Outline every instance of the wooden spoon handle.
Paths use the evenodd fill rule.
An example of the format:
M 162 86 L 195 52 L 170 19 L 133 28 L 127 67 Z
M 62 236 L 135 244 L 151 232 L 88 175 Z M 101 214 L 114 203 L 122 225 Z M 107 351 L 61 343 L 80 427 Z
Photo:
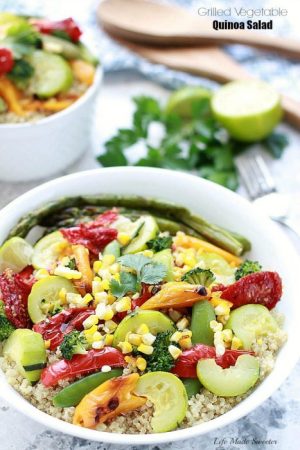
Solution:
M 228 55 L 217 47 L 185 48 L 162 48 L 143 46 L 126 41 L 117 39 L 124 46 L 155 63 L 162 64 L 173 69 L 191 73 L 196 75 L 200 75 L 219 82 L 224 83 L 239 79 L 246 79 L 253 78 L 236 62 Z M 285 115 L 285 119 L 291 124 L 300 129 L 300 103 L 286 96 L 282 96 L 282 104 Z

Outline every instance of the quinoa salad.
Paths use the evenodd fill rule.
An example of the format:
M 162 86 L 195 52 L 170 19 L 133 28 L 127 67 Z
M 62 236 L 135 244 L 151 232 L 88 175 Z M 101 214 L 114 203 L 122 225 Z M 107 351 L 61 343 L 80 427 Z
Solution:
M 8 382 L 32 405 L 52 416 L 77 426 L 109 432 L 134 434 L 160 433 L 191 426 L 213 419 L 227 412 L 244 399 L 273 369 L 277 353 L 286 340 L 282 317 L 275 307 L 282 297 L 282 280 L 277 272 L 264 269 L 259 262 L 246 259 L 252 244 L 245 237 L 216 225 L 180 206 L 154 199 L 131 196 L 100 195 L 63 198 L 45 205 L 21 218 L 12 230 L 0 249 L 0 366 Z
M 72 18 L 57 21 L 17 15 L 3 11 L 0 15 L 0 124 L 36 121 L 63 110 L 67 108 L 80 98 L 93 83 L 98 61 L 81 41 L 82 32 Z

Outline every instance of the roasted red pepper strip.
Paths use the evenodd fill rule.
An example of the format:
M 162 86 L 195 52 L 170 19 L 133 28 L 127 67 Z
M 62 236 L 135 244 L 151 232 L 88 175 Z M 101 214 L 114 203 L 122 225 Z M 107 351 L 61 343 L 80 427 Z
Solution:
M 233 303 L 233 309 L 243 305 L 252 304 L 261 304 L 269 309 L 273 309 L 282 296 L 282 282 L 280 277 L 277 272 L 258 272 L 246 276 L 226 288 L 221 294 L 221 298 L 228 300 Z
M 41 376 L 41 382 L 47 387 L 55 386 L 61 380 L 74 378 L 79 375 L 87 374 L 99 370 L 102 366 L 107 365 L 111 367 L 125 367 L 125 361 L 121 351 L 111 347 L 106 347 L 101 350 L 89 350 L 86 354 L 80 355 L 74 355 L 71 360 L 62 359 L 52 364 L 43 370 Z
M 237 350 L 225 350 L 225 352 L 222 356 L 216 357 L 216 351 L 215 347 L 209 346 L 202 344 L 197 344 L 190 349 L 183 352 L 176 361 L 174 368 L 173 367 L 172 372 L 182 378 L 197 378 L 196 367 L 199 360 L 202 359 L 214 358 L 217 364 L 223 368 L 227 368 L 232 365 L 234 365 L 236 361 L 239 356 L 245 354 L 249 354 L 253 355 L 253 352 Z
M 38 323 L 33 326 L 33 331 L 40 333 L 45 341 L 50 341 L 50 350 L 55 350 L 61 343 L 63 341 L 64 335 L 70 332 L 74 329 L 81 330 L 83 326 L 83 322 L 86 318 L 95 313 L 95 309 L 89 308 L 79 307 L 81 308 L 72 308 L 63 311 L 55 315 L 51 318 Z
M 100 251 L 102 251 L 105 246 L 113 240 L 117 238 L 117 230 L 106 227 L 116 220 L 118 216 L 117 210 L 109 210 L 97 217 L 94 221 L 80 224 L 74 227 L 68 228 L 64 228 L 60 230 L 65 238 L 72 244 L 81 244 L 88 248 L 90 252 L 97 256 Z
M 28 314 L 27 307 L 28 298 L 34 279 L 32 275 L 33 268 L 30 266 L 18 274 L 13 273 L 9 268 L 0 275 L 0 299 L 2 299 L 5 305 L 5 313 L 9 321 L 17 328 L 29 328 L 31 325 L 31 321 Z
M 74 42 L 78 42 L 80 37 L 82 33 L 78 26 L 72 18 L 68 18 L 60 21 L 53 21 L 42 19 L 31 19 L 30 22 L 36 27 L 39 32 L 46 34 L 51 34 L 56 31 L 62 31 L 66 33 L 70 38 Z

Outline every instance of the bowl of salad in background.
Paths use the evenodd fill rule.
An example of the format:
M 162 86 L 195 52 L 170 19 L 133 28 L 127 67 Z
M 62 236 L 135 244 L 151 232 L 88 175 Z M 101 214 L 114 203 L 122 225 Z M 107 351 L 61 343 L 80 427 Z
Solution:
M 98 204 L 97 196 L 101 195 L 101 204 L 107 207 L 103 211 L 113 206 L 120 207 L 125 198 L 133 214 L 137 214 L 137 208 L 142 210 L 157 209 L 161 202 L 172 202 L 173 206 L 160 207 L 161 216 L 167 216 L 173 208 L 177 211 L 175 215 L 184 226 L 183 231 L 190 234 L 195 227 L 199 230 L 199 219 L 195 220 L 196 214 L 206 218 L 207 222 L 201 222 L 201 231 L 205 234 L 212 232 L 215 241 L 221 237 L 220 246 L 225 244 L 226 248 L 237 255 L 241 254 L 243 247 L 246 252 L 243 257 L 260 263 L 265 271 L 274 271 L 280 274 L 283 285 L 283 296 L 276 307 L 285 317 L 284 330 L 288 331 L 288 338 L 272 362 L 273 368 L 266 378 L 259 382 L 246 398 L 240 399 L 234 407 L 220 411 L 210 420 L 209 416 L 197 424 L 191 424 L 186 428 L 176 428 L 176 422 L 166 429 L 160 429 L 152 434 L 147 434 L 142 430 L 137 430 L 135 434 L 119 434 L 117 429 L 97 429 L 86 428 L 85 425 L 75 426 L 64 421 L 67 417 L 57 418 L 53 405 L 47 413 L 38 409 L 27 401 L 10 386 L 4 375 L 0 370 L 0 395 L 23 413 L 45 425 L 59 431 L 90 440 L 120 444 L 156 444 L 194 437 L 229 424 L 255 409 L 275 391 L 289 374 L 299 358 L 299 351 L 294 343 L 299 341 L 300 335 L 298 320 L 300 309 L 299 302 L 295 302 L 298 289 L 297 284 L 297 273 L 298 259 L 290 243 L 274 224 L 259 215 L 255 209 L 245 200 L 230 191 L 210 182 L 187 174 L 158 169 L 142 168 L 126 168 L 100 169 L 71 175 L 51 181 L 30 191 L 11 203 L 0 212 L 1 225 L 0 230 L 0 240 L 2 244 L 10 234 L 16 236 L 25 236 L 30 228 L 38 223 L 46 224 L 45 220 L 48 216 L 48 233 L 52 231 L 53 221 L 55 216 L 68 239 L 78 238 L 78 231 L 94 230 L 105 225 L 100 221 L 104 218 L 107 226 L 107 216 L 101 218 L 99 223 L 90 223 L 87 215 L 82 225 L 76 226 L 76 221 L 83 212 L 91 214 L 93 208 L 84 209 L 83 205 L 86 200 L 90 206 Z M 143 228 L 139 227 L 129 244 L 122 241 L 126 233 L 122 232 L 120 238 L 123 248 L 122 255 L 147 257 L 139 252 L 141 248 L 130 248 L 140 242 L 139 236 L 146 234 L 147 239 L 154 238 L 153 220 L 149 220 Z M 42 239 L 36 248 L 38 259 L 33 263 L 41 268 L 51 255 L 47 249 L 52 245 L 42 245 L 44 239 L 57 237 L 57 232 Z M 205 387 L 213 392 L 219 383 L 217 378 L 209 377 L 210 367 L 198 367 L 199 377 Z M 57 372 L 50 370 L 51 364 L 57 364 L 55 358 L 45 370 L 43 378 L 46 384 L 51 385 L 53 381 L 53 377 Z M 37 375 L 38 367 L 33 362 L 23 370 L 31 371 L 31 375 Z M 159 297 L 159 291 L 142 305 L 142 311 L 147 312 L 147 302 L 152 302 Z M 184 371 L 189 365 L 180 365 L 180 355 L 173 371 L 179 369 Z M 57 405 L 70 399 L 58 392 Z M 64 268 L 59 265 L 60 277 L 68 271 L 75 272 L 74 268 Z M 31 314 L 38 327 L 40 322 L 35 316 L 41 310 L 34 308 Z M 160 425 L 165 427 L 165 423 L 172 419 L 171 414 L 167 417 L 161 417 Z M 232 389 L 237 389 L 239 383 L 233 383 L 227 395 L 232 395 Z M 170 407 L 170 403 L 166 402 L 157 409 L 161 414 L 165 406 Z M 175 249 L 179 244 L 178 239 L 182 239 L 182 234 L 177 234 L 175 238 Z M 142 423 L 142 419 L 137 416 L 131 426 Z M 175 412 L 175 416 L 180 415 L 180 422 L 184 418 L 181 409 Z M 135 321 L 139 313 L 139 309 L 136 314 L 122 320 L 129 319 Z M 57 205 L 54 201 L 60 201 L 60 214 L 57 218 Z M 255 279 L 257 274 L 248 275 L 239 273 L 245 280 L 253 275 Z M 37 281 L 36 288 L 45 283 L 45 278 Z M 145 396 L 145 385 L 141 385 L 139 393 Z M 231 256 L 230 264 L 242 262 Z M 158 224 L 161 230 L 166 226 L 166 222 L 162 221 Z M 223 231 L 219 234 L 220 228 L 208 224 L 215 223 L 222 227 Z M 269 319 L 265 315 L 266 321 L 266 327 L 270 332 Z M 227 241 L 228 235 L 225 230 L 232 230 L 235 234 L 229 233 L 231 237 Z M 122 345 L 115 347 L 120 351 L 125 345 L 122 338 Z M 178 263 L 177 271 L 186 270 Z M 105 375 L 107 364 L 104 370 L 95 375 Z M 224 284 L 231 284 L 235 280 L 230 281 L 223 279 Z M 9 344 L 10 352 L 16 354 L 13 350 L 14 345 Z M 274 298 L 272 290 L 265 296 Z M 81 400 L 89 404 L 88 395 Z M 144 200 L 148 198 L 156 199 L 154 203 Z M 37 396 L 34 404 L 38 407 L 39 400 Z M 212 404 L 219 403 L 212 396 Z M 6 246 L 6 255 L 12 254 Z M 187 253 L 184 255 L 190 258 L 194 255 Z M 160 263 L 165 264 L 166 259 L 160 259 Z M 179 348 L 171 349 L 180 354 Z M 236 317 L 239 308 L 233 310 Z M 175 204 L 185 207 L 176 209 Z M 181 372 L 178 376 L 185 377 L 185 373 Z M 253 309 L 247 319 L 251 320 Z M 257 324 L 254 319 L 253 325 L 255 330 Z M 35 303 L 33 295 L 29 301 Z M 151 373 L 141 376 L 140 380 L 144 376 L 149 377 Z M 2 249 L 1 253 L 2 263 L 4 253 Z M 97 272 L 96 264 L 101 263 L 96 261 L 94 268 Z M 192 212 L 192 216 L 187 213 L 187 209 Z M 251 251 L 249 248 L 248 239 L 251 243 Z M 176 399 L 182 394 L 178 391 Z M 198 243 L 199 236 L 194 238 Z M 241 283 L 242 278 L 235 283 Z M 80 402 L 81 408 L 80 412 L 84 411 Z M 185 243 L 189 247 L 189 240 Z M 88 420 L 91 416 L 84 416 Z M 97 352 L 96 345 L 93 350 Z M 79 382 L 86 379 L 82 377 Z M 62 384 L 59 388 L 67 386 Z M 252 380 L 249 385 L 254 385 Z M 59 410 L 60 415 L 64 410 Z M 192 409 L 189 414 L 194 414 Z M 275 305 L 269 305 L 270 309 Z M 58 362 L 61 366 L 61 358 Z M 135 379 L 139 376 L 135 373 Z M 189 403 L 190 409 L 193 403 Z M 205 294 L 202 290 L 200 295 Z M 221 277 L 218 282 L 222 282 Z M 228 384 L 228 380 L 223 383 Z M 150 254 L 148 249 L 148 258 Z
M 0 13 L 0 128 L 1 132 L 0 155 L 0 179 L 7 181 L 25 181 L 50 176 L 64 169 L 75 161 L 87 147 L 89 131 L 95 99 L 102 79 L 102 72 L 97 59 L 81 40 L 81 31 L 72 18 L 56 21 L 18 16 L 8 13 Z

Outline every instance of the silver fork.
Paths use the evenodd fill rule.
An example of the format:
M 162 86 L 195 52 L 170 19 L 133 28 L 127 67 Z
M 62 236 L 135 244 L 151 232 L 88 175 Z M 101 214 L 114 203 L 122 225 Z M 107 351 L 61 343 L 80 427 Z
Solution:
M 243 182 L 251 200 L 266 214 L 272 219 L 288 227 L 300 238 L 300 221 L 295 220 L 291 214 L 291 198 L 286 195 L 278 193 L 275 182 L 261 154 L 256 151 L 251 150 L 240 155 L 236 159 L 236 163 L 241 179 Z

